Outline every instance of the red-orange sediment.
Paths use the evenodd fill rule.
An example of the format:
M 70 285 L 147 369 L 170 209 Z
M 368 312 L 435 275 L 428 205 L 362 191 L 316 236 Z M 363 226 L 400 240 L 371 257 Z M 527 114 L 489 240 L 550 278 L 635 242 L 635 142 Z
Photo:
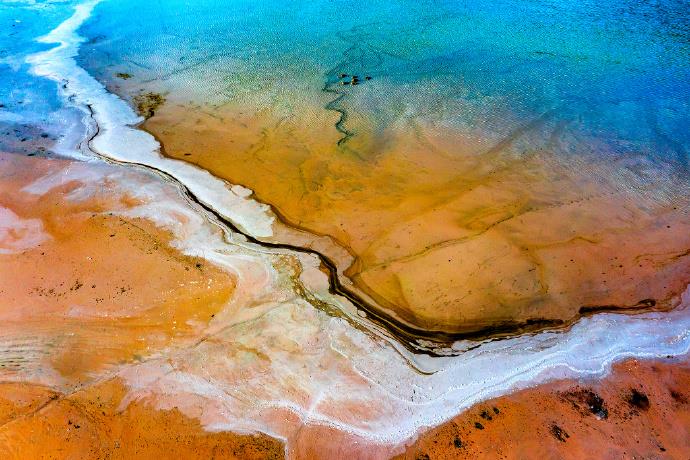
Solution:
M 554 382 L 478 404 L 447 423 L 423 434 L 399 459 L 456 459 L 460 458 L 515 459 L 551 458 L 588 459 L 688 459 L 690 451 L 690 362 L 670 360 L 666 362 L 629 360 L 615 365 L 613 372 L 604 379 L 568 380 Z
M 136 198 L 107 189 L 79 201 L 68 197 L 80 185 L 76 180 L 40 196 L 21 190 L 43 175 L 59 171 L 72 162 L 0 155 L 0 205 L 25 221 L 39 221 L 43 240 L 31 240 L 22 229 L 5 236 L 0 261 L 0 318 L 3 322 L 4 351 L 0 360 L 0 458 L 161 458 L 172 452 L 183 458 L 282 458 L 284 445 L 268 436 L 206 432 L 200 422 L 176 410 L 156 410 L 155 401 L 135 400 L 125 404 L 126 387 L 116 378 L 100 381 L 103 369 L 136 361 L 194 335 L 196 325 L 208 322 L 225 304 L 236 286 L 233 278 L 199 258 L 185 256 L 169 245 L 172 236 L 146 219 L 124 217 L 110 211 L 124 211 L 140 204 Z M 476 405 L 450 422 L 426 432 L 403 454 L 404 458 L 621 458 L 682 458 L 690 449 L 690 365 L 686 362 L 650 362 L 633 360 L 617 365 L 605 380 L 559 381 Z M 290 453 L 297 458 L 357 458 L 397 452 L 398 447 L 376 445 L 327 427 L 305 426 L 291 442 Z M 666 265 L 655 258 L 659 251 L 645 255 L 649 269 L 665 270 Z M 54 380 L 52 387 L 38 383 Z
M 179 410 L 157 410 L 145 401 L 135 401 L 121 407 L 127 390 L 119 380 L 113 379 L 69 395 L 59 394 L 43 387 L 27 384 L 0 384 L 0 449 L 0 458 L 7 459 L 134 459 L 154 459 L 169 458 L 192 459 L 236 459 L 240 460 L 279 459 L 284 457 L 284 449 L 280 442 L 264 435 L 242 435 L 225 432 L 213 433 L 205 431 L 198 421 L 185 417 Z

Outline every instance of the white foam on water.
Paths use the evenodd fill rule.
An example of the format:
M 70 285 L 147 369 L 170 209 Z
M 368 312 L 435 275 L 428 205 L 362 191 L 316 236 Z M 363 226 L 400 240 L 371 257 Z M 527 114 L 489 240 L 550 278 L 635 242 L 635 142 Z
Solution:
M 105 87 L 76 63 L 75 57 L 84 38 L 77 34 L 77 30 L 90 16 L 94 8 L 102 0 L 90 0 L 76 6 L 74 14 L 48 34 L 37 40 L 43 43 L 59 45 L 53 48 L 26 57 L 33 74 L 51 79 L 61 84 L 61 93 L 75 104 L 89 108 L 100 132 L 91 140 L 90 148 L 99 154 L 118 161 L 143 164 L 165 172 L 185 184 L 200 201 L 210 204 L 220 213 L 248 233 L 256 237 L 268 237 L 273 234 L 272 227 L 275 218 L 271 213 L 269 207 L 250 198 L 251 191 L 237 185 L 232 185 L 191 164 L 163 157 L 160 153 L 160 146 L 153 136 L 134 127 L 143 121 L 124 100 L 107 91 Z
M 567 330 L 537 333 L 483 344 L 456 357 L 426 359 L 427 366 L 438 370 L 429 376 L 418 373 L 391 343 L 351 326 L 346 320 L 333 317 L 289 293 L 279 283 L 280 274 L 270 268 L 272 257 L 266 250 L 262 259 L 245 246 L 230 245 L 218 230 L 180 199 L 163 192 L 164 184 L 128 184 L 121 178 L 117 179 L 146 203 L 126 213 L 151 219 L 174 232 L 177 246 L 186 253 L 203 256 L 234 273 L 250 287 L 255 279 L 264 287 L 261 299 L 248 288 L 236 296 L 237 302 L 220 315 L 226 317 L 222 327 L 211 328 L 211 336 L 192 347 L 167 351 L 163 358 L 123 367 L 120 373 L 131 389 L 127 401 L 142 397 L 162 408 L 177 407 L 189 416 L 197 417 L 209 430 L 260 431 L 291 442 L 303 423 L 325 424 L 380 445 L 400 444 L 425 427 L 440 424 L 473 404 L 520 388 L 557 378 L 603 375 L 613 362 L 629 357 L 648 358 L 683 355 L 690 351 L 690 289 L 675 310 L 634 315 L 602 314 L 582 319 Z M 90 144 L 98 153 L 121 161 L 140 163 L 166 171 L 191 189 L 199 198 L 256 236 L 270 236 L 272 220 L 267 208 L 252 201 L 245 189 L 235 190 L 206 172 L 178 161 L 161 158 L 155 138 L 134 128 L 140 120 L 122 100 L 110 93 L 73 60 L 82 39 L 75 33 L 100 0 L 80 4 L 72 17 L 40 40 L 60 46 L 29 58 L 35 73 L 66 84 L 76 103 L 89 105 L 101 130 Z M 34 184 L 30 188 L 44 193 L 57 178 Z M 317 270 L 309 257 L 298 256 L 307 271 Z M 246 303 L 258 308 L 250 315 Z M 79 172 L 87 183 L 89 174 Z

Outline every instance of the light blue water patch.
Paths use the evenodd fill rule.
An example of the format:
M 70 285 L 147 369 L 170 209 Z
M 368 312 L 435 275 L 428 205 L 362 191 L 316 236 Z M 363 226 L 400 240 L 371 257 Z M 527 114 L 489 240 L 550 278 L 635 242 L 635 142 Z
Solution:
M 36 38 L 46 34 L 73 14 L 73 6 L 77 2 L 25 1 L 0 2 L 0 105 L 0 148 L 4 151 L 34 153 L 36 143 L 50 143 L 60 138 L 79 116 L 76 110 L 64 107 L 64 102 L 59 96 L 54 82 L 29 74 L 29 67 L 25 61 L 27 56 L 53 46 L 36 42 Z
M 322 100 L 324 86 L 346 95 L 331 107 L 348 113 L 346 128 L 353 132 L 382 132 L 404 119 L 421 118 L 466 131 L 479 130 L 498 140 L 540 116 L 581 138 L 593 138 L 607 144 L 606 155 L 644 155 L 651 160 L 671 164 L 680 171 L 687 169 L 690 136 L 690 3 L 683 0 L 627 0 L 577 1 L 573 0 L 421 1 L 388 0 L 355 3 L 343 1 L 160 1 L 105 0 L 81 32 L 94 40 L 82 49 L 81 63 L 104 81 L 120 66 L 126 66 L 146 80 L 182 79 L 202 99 L 216 103 L 264 98 L 276 104 L 299 98 Z M 372 77 L 357 88 L 338 87 L 339 73 Z

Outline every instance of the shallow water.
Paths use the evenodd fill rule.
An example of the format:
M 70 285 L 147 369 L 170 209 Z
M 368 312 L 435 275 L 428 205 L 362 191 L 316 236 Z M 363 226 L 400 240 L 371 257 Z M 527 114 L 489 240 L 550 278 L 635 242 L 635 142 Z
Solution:
M 144 126 L 161 140 L 168 155 L 197 164 L 230 182 L 247 186 L 289 225 L 332 238 L 323 251 L 336 261 L 342 278 L 374 307 L 409 325 L 453 333 L 476 333 L 492 328 L 517 328 L 529 322 L 569 322 L 581 308 L 633 307 L 651 298 L 660 307 L 684 289 L 690 267 L 685 259 L 675 257 L 687 250 L 689 82 L 687 5 L 682 2 L 437 2 L 377 2 L 354 6 L 344 2 L 197 3 L 192 10 L 177 2 L 136 6 L 126 1 L 101 4 L 81 31 L 92 40 L 81 50 L 79 62 L 114 91 L 136 102 L 138 95 L 156 92 L 168 100 Z M 638 263 L 639 256 L 656 252 L 659 240 L 676 243 L 664 247 L 666 274 Z M 300 239 L 275 229 L 273 241 L 301 243 Z

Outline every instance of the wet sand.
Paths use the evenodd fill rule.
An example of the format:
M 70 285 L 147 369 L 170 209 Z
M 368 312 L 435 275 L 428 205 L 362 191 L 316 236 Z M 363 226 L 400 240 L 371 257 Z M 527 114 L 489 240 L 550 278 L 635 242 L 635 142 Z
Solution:
M 365 133 L 338 146 L 339 133 L 332 127 L 338 116 L 314 117 L 314 107 L 295 109 L 307 115 L 278 118 L 270 109 L 232 106 L 219 108 L 183 103 L 173 91 L 143 126 L 162 142 L 166 154 L 198 165 L 215 174 L 253 190 L 257 199 L 272 205 L 288 225 L 331 237 L 334 244 L 319 248 L 339 263 L 340 270 L 377 306 L 418 327 L 457 333 L 514 327 L 546 320 L 554 324 L 569 321 L 588 311 L 672 307 L 671 299 L 684 290 L 690 273 L 688 199 L 683 183 L 624 158 L 608 157 L 604 145 L 599 158 L 584 154 L 555 155 L 550 151 L 570 142 L 587 143 L 595 140 L 560 138 L 562 126 L 540 119 L 500 140 L 466 135 L 419 124 L 373 138 Z M 274 238 L 304 245 L 293 233 L 276 230 Z
M 601 380 L 559 381 L 480 403 L 447 423 L 423 434 L 405 453 L 395 458 L 421 460 L 467 458 L 524 459 L 533 458 L 588 458 L 611 459 L 630 458 L 685 459 L 690 451 L 690 367 L 687 360 L 649 361 L 628 360 L 616 365 L 611 375 Z

